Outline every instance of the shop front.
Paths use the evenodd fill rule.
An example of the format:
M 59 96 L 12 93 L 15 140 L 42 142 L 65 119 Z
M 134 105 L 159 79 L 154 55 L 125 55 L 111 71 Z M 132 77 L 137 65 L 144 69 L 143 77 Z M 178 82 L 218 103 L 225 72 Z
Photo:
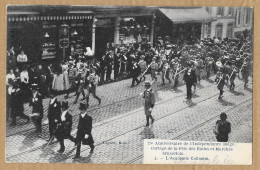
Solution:
M 214 18 L 210 16 L 210 15 L 205 9 L 201 8 L 186 8 L 182 7 L 184 8 L 170 8 L 159 8 L 157 15 L 156 22 L 156 35 L 161 37 L 170 36 L 173 43 L 184 42 L 192 44 L 193 43 L 208 36 L 209 32 L 208 26 Z
M 70 55 L 73 56 L 83 55 L 85 51 L 86 47 L 92 47 L 92 30 L 93 16 L 92 12 L 81 11 L 72 11 L 54 12 L 42 9 L 40 11 L 38 8 L 37 12 L 31 11 L 33 12 L 16 11 L 8 10 L 7 21 L 8 21 L 7 28 L 7 50 L 12 47 L 16 50 L 16 54 L 19 54 L 22 49 L 27 56 L 30 63 L 34 63 L 41 62 L 51 62 L 55 61 L 60 62 L 66 60 Z
M 108 9 L 101 8 L 96 10 L 95 13 L 94 25 L 95 29 L 95 45 L 93 48 L 95 52 L 95 57 L 99 58 L 108 50 L 113 50 L 117 47 L 123 46 L 127 46 L 134 43 L 145 43 L 150 42 L 153 44 L 154 40 L 153 36 L 154 32 L 154 9 L 152 8 L 138 7 L 134 8 L 126 7 L 122 8 L 118 7 L 112 7 Z

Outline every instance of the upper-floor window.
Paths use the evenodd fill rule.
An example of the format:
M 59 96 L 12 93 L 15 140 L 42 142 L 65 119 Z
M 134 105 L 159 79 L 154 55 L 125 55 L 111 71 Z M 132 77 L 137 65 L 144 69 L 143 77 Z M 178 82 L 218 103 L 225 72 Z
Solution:
M 241 23 L 242 15 L 241 17 L 242 14 L 241 7 L 238 7 L 237 10 L 237 19 L 236 17 L 237 23 L 236 21 L 237 25 L 239 25 L 240 27 Z
M 224 12 L 224 7 L 217 7 L 217 16 L 223 16 Z
M 228 15 L 231 16 L 233 16 L 234 8 L 235 7 L 229 7 L 228 11 Z
M 245 24 L 248 25 L 250 20 L 250 10 L 247 8 L 245 12 L 245 16 L 246 14 L 245 19 Z
M 210 7 L 206 7 L 206 11 L 209 12 L 210 12 Z

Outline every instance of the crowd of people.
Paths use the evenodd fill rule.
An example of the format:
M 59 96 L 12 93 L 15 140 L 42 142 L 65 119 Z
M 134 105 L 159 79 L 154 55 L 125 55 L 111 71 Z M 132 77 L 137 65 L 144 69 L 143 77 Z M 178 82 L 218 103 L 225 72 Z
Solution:
M 172 44 L 170 36 L 162 37 L 158 37 L 157 42 L 153 45 L 146 41 L 124 45 L 119 47 L 112 47 L 105 50 L 103 56 L 97 56 L 92 60 L 87 60 L 84 56 L 80 56 L 75 57 L 69 56 L 67 60 L 57 64 L 51 63 L 45 66 L 41 64 L 29 64 L 26 54 L 23 51 L 17 56 L 13 47 L 7 51 L 7 73 L 6 77 L 7 91 L 7 118 L 11 118 L 11 125 L 16 127 L 16 117 L 20 116 L 28 122 L 32 121 L 35 125 L 37 133 L 41 133 L 41 127 L 43 115 L 43 107 L 42 100 L 45 98 L 50 98 L 50 103 L 48 112 L 50 141 L 55 137 L 59 140 L 61 147 L 59 152 L 64 152 L 64 139 L 68 138 L 78 146 L 77 153 L 79 157 L 81 143 L 86 133 L 91 138 L 86 142 L 90 145 L 92 153 L 94 148 L 94 142 L 91 133 L 92 124 L 88 127 L 89 131 L 76 135 L 79 136 L 77 140 L 70 136 L 72 123 L 71 116 L 68 112 L 68 103 L 60 103 L 56 96 L 63 93 L 65 99 L 69 98 L 71 93 L 75 91 L 75 98 L 74 103 L 78 103 L 78 98 L 82 93 L 84 104 L 79 104 L 82 111 L 82 121 L 78 127 L 85 126 L 82 122 L 86 121 L 91 123 L 92 119 L 89 115 L 87 120 L 84 119 L 89 103 L 89 96 L 91 93 L 100 105 L 102 100 L 97 96 L 96 91 L 97 86 L 114 81 L 118 81 L 125 78 L 132 78 L 131 88 L 135 87 L 135 83 L 138 85 L 141 81 L 145 81 L 147 74 L 151 74 L 152 82 L 146 82 L 146 91 L 142 94 L 148 103 L 145 111 L 147 122 L 146 126 L 149 126 L 149 119 L 151 119 L 153 124 L 154 119 L 151 115 L 151 111 L 154 105 L 154 97 L 152 101 L 148 100 L 145 96 L 154 96 L 152 91 L 150 89 L 152 83 L 157 81 L 159 75 L 162 80 L 162 85 L 165 85 L 165 79 L 171 84 L 173 81 L 173 88 L 177 90 L 180 79 L 180 74 L 183 74 L 183 79 L 186 83 L 187 91 L 187 102 L 191 103 L 192 95 L 192 86 L 196 91 L 196 86 L 202 79 L 202 72 L 206 71 L 206 79 L 209 79 L 212 73 L 216 74 L 215 83 L 220 92 L 219 99 L 223 97 L 223 89 L 225 84 L 230 82 L 230 91 L 235 89 L 234 79 L 242 73 L 245 88 L 247 87 L 248 79 L 252 72 L 252 38 L 249 36 L 242 40 L 236 40 L 224 39 L 222 42 L 215 38 L 198 41 L 192 44 L 184 43 Z M 24 103 L 29 103 L 32 108 L 32 114 L 29 116 L 24 114 Z

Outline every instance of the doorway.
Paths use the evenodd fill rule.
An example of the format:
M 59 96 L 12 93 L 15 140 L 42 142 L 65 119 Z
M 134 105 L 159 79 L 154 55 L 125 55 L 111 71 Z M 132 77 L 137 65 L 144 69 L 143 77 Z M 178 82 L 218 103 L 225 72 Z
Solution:
M 107 43 L 113 43 L 114 41 L 114 28 L 111 26 L 107 27 L 96 27 L 95 44 L 95 55 L 97 59 L 100 59 L 101 57 L 105 52 L 107 45 Z

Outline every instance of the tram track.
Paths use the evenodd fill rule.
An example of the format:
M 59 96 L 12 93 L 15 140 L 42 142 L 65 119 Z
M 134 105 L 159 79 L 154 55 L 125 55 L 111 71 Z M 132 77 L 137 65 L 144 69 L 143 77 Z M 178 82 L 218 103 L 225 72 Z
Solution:
M 110 141 L 114 139 L 124 135 L 138 129 L 143 127 L 142 125 L 137 127 L 136 127 L 129 130 L 128 131 L 117 135 L 104 141 L 102 141 L 98 143 L 95 145 L 96 147 L 99 146 L 105 142 Z M 10 159 L 12 158 L 23 154 L 32 152 L 37 150 L 40 149 L 44 148 L 47 145 L 45 144 L 40 146 L 39 146 L 29 150 L 22 152 L 19 153 L 6 158 L 6 159 Z M 169 113 L 165 115 L 158 119 L 157 120 L 157 121 L 165 118 L 174 114 L 176 114 L 183 110 L 184 110 L 190 107 L 191 106 L 188 106 L 177 110 L 174 112 Z M 157 105 L 159 105 L 185 95 L 186 94 L 182 94 L 182 95 L 177 96 L 173 98 L 168 99 L 158 102 Z M 197 104 L 202 103 L 200 102 L 205 102 L 205 100 L 207 100 L 217 96 L 219 94 L 216 94 L 209 97 L 207 97 L 203 100 L 199 101 Z M 56 162 L 59 162 L 64 161 L 64 160 L 69 158 L 73 156 L 72 155 L 70 156 L 69 156 L 64 159 L 59 160 Z M 96 125 L 94 124 L 93 128 L 95 128 L 102 125 L 104 124 L 100 124 Z M 203 89 L 215 85 L 215 83 L 204 87 Z M 125 115 L 124 115 L 116 119 L 120 119 L 128 115 L 129 114 Z M 137 110 L 133 112 L 130 112 L 130 114 L 132 114 L 141 110 Z M 54 142 L 49 145 L 57 144 L 56 143 L 58 142 Z M 212 117 L 210 120 L 204 122 L 204 124 L 209 121 L 213 119 Z M 88 150 L 89 149 L 83 149 L 81 152 Z M 191 130 L 188 131 L 190 132 L 196 128 L 196 127 Z M 242 86 L 242 84 L 241 84 L 236 87 L 238 87 Z M 107 122 L 105 123 L 108 123 L 110 122 L 114 120 L 112 120 Z M 237 106 L 236 104 L 235 106 L 231 108 L 231 109 Z M 163 87 L 165 88 L 160 88 L 163 89 L 168 87 Z M 217 117 L 216 115 L 214 118 Z M 138 160 L 136 157 L 135 160 L 137 159 Z M 189 132 L 184 132 L 187 133 Z M 250 100 L 249 98 L 248 100 Z M 199 128 L 198 126 L 197 128 Z
M 111 102 L 107 104 L 99 106 L 93 107 L 94 108 L 89 108 L 88 111 L 90 114 L 96 112 L 94 111 L 100 110 L 104 108 L 109 107 L 113 105 L 117 105 L 121 103 L 122 103 L 135 99 L 140 95 L 138 94 L 139 95 L 134 95 L 134 96 L 113 102 Z M 34 129 L 35 129 L 34 127 L 30 127 L 16 132 L 6 132 L 6 138 L 11 136 L 19 134 L 20 135 L 24 135 L 26 133 L 30 132 Z M 169 88 L 174 85 L 170 84 L 169 84 L 164 86 L 163 86 L 156 89 L 156 91 L 158 91 Z M 47 111 L 48 111 L 47 107 L 48 107 L 47 105 L 45 109 L 44 107 L 45 112 L 44 114 L 46 118 L 47 115 Z M 42 124 L 42 128 L 45 128 L 43 127 L 48 126 L 48 123 L 44 123 L 46 124 Z M 76 119 L 74 118 L 80 114 L 73 114 L 72 117 L 74 119 Z M 178 87 L 179 87 L 185 84 L 183 83 L 185 82 L 181 82 Z M 69 107 L 71 108 L 78 104 L 73 104 Z M 73 110 L 68 110 L 71 111 L 75 111 L 75 109 L 71 109 Z M 183 96 L 186 94 L 182 94 L 184 95 L 180 95 Z M 181 96 L 176 96 L 176 97 L 180 97 Z M 208 87 L 207 85 L 206 87 Z

